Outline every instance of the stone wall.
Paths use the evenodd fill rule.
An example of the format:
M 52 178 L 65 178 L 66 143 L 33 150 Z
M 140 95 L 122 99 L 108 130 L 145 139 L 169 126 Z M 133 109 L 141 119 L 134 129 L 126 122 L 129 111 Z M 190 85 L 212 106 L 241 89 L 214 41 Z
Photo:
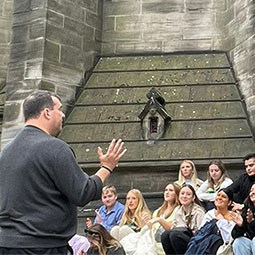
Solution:
M 50 0 L 14 0 L 12 37 L 10 48 L 10 62 L 7 81 L 7 99 L 5 110 L 3 133 L 2 140 L 4 144 L 23 126 L 21 104 L 26 95 L 34 89 L 40 88 L 57 92 L 63 98 L 64 106 L 71 105 L 84 77 L 84 72 L 90 69 L 102 48 L 102 55 L 142 54 L 184 51 L 201 51 L 221 50 L 228 51 L 240 84 L 241 91 L 244 96 L 251 122 L 255 128 L 254 69 L 253 65 L 254 53 L 254 1 L 246 0 L 90 0 Z M 8 28 L 11 22 L 12 0 L 0 0 L 0 85 L 4 84 L 6 80 L 8 51 L 11 32 Z
M 74 98 L 78 88 L 83 83 L 84 72 L 90 69 L 93 65 L 96 57 L 101 54 L 102 15 L 102 1 L 98 0 L 80 0 L 76 1 L 70 0 L 61 1 L 57 0 L 48 1 L 47 22 L 46 26 L 44 59 L 43 72 L 43 80 L 42 89 L 54 90 L 62 99 L 65 103 L 70 104 Z
M 7 70 L 8 66 L 9 48 L 9 44 L 11 36 L 11 20 L 12 14 L 13 0 L 1 0 L 0 3 L 0 89 L 4 86 L 6 82 Z
M 13 16 L 12 37 L 10 47 L 10 52 L 7 84 L 6 101 L 4 115 L 4 120 L 2 138 L 2 146 L 4 146 L 20 129 L 24 124 L 22 110 L 22 103 L 24 99 L 32 90 L 39 89 L 45 89 L 56 92 L 63 99 L 64 109 L 74 101 L 75 95 L 83 80 L 85 71 L 89 70 L 92 66 L 96 56 L 100 54 L 101 49 L 102 17 L 102 2 L 99 0 L 87 0 L 67 1 L 53 0 L 49 1 L 45 0 L 14 0 Z
M 32 1 L 28 0 L 14 0 L 13 5 L 12 28 L 12 36 L 11 40 L 9 62 L 6 86 L 6 100 L 4 112 L 4 120 L 1 140 L 3 145 L 9 141 L 23 125 L 22 106 L 23 100 L 31 90 L 40 88 L 42 76 L 42 68 L 44 49 L 44 40 L 46 16 L 46 4 L 47 0 L 36 0 Z
M 239 80 L 240 90 L 244 97 L 251 123 L 255 129 L 255 71 L 254 63 L 255 57 L 255 37 L 254 33 L 255 21 L 254 15 L 255 9 L 255 5 L 254 1 L 246 0 L 116 0 L 114 1 L 104 0 L 103 30 L 102 41 L 102 55 L 140 54 L 159 53 L 182 51 L 207 51 L 216 50 L 228 52 L 238 80 Z
M 245 102 L 250 119 L 251 124 L 254 131 L 255 125 L 255 54 L 255 36 L 254 32 L 255 28 L 255 2 L 248 0 L 229 0 L 226 11 L 222 15 L 223 26 L 225 29 L 224 34 L 227 35 L 223 43 L 223 48 L 229 51 L 229 55 L 239 82 L 241 92 L 245 100 Z
M 207 50 L 219 50 L 222 46 L 222 35 L 216 19 L 217 13 L 221 10 L 226 10 L 226 0 L 116 0 L 114 1 L 104 0 L 103 35 L 102 53 L 105 55 L 120 54 L 128 54 L 156 52 L 192 51 Z

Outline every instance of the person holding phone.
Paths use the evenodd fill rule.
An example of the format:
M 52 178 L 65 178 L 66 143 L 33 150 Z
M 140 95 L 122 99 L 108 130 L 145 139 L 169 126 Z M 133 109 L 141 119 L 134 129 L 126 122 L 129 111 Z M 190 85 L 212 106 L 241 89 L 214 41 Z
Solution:
M 96 216 L 95 221 L 94 219 L 94 224 L 102 224 L 109 233 L 113 227 L 117 225 L 119 225 L 121 219 L 125 208 L 123 204 L 116 200 L 118 199 L 116 190 L 115 186 L 111 185 L 108 185 L 103 188 L 102 193 L 102 197 L 101 197 L 103 205 L 97 210 L 95 210 Z M 89 218 L 86 219 L 86 224 L 89 229 L 93 226 L 92 220 Z

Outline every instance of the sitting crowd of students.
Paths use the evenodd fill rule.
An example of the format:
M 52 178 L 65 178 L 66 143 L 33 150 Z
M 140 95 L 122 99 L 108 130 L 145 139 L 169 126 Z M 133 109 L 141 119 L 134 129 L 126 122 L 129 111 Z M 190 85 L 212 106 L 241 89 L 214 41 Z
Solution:
M 96 211 L 97 215 L 93 223 L 89 218 L 86 222 L 85 236 L 75 235 L 68 244 L 73 248 L 75 255 L 92 254 L 109 255 L 113 254 L 128 255 L 143 255 L 184 254 L 188 255 L 203 254 L 226 254 L 230 251 L 236 255 L 244 254 L 249 255 L 255 254 L 255 154 L 249 154 L 244 159 L 246 171 L 234 182 L 228 177 L 225 167 L 220 160 L 214 160 L 208 165 L 207 179 L 203 182 L 197 178 L 195 164 L 190 160 L 184 160 L 180 165 L 178 181 L 167 185 L 164 190 L 164 200 L 162 205 L 151 214 L 141 192 L 137 189 L 132 189 L 127 192 L 125 206 L 117 201 L 117 193 L 115 187 L 111 185 L 104 187 L 102 194 L 103 206 Z M 245 202 L 241 205 L 240 200 L 245 196 Z

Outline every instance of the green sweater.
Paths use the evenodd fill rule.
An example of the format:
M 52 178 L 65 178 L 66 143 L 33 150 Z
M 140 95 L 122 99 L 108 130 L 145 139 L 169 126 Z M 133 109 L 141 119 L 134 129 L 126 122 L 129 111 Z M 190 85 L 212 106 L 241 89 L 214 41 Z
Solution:
M 76 206 L 85 206 L 88 202 L 101 198 L 102 182 L 98 176 L 89 176 L 83 172 L 77 163 L 73 152 L 69 146 L 64 142 L 45 133 L 37 127 L 27 126 L 1 151 L 0 158 L 0 247 L 21 248 L 48 248 L 65 246 L 70 238 L 76 233 L 77 221 L 77 210 Z

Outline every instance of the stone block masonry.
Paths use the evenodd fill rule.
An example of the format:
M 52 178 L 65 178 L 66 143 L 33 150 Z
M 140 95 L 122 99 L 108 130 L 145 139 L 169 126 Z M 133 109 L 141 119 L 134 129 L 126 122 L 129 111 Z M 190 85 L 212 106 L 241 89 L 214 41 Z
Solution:
M 254 33 L 255 23 L 254 13 L 255 9 L 255 2 L 246 0 L 243 1 L 239 0 L 235 1 L 233 0 L 229 0 L 227 6 L 226 11 L 222 13 L 222 16 L 225 16 L 225 37 L 223 46 L 229 53 L 230 59 L 233 64 L 233 67 L 239 83 L 241 93 L 244 99 L 252 129 L 255 135 L 255 89 L 255 70 L 254 66 L 255 56 L 255 37 Z
M 222 43 L 221 29 L 217 26 L 215 17 L 219 10 L 226 10 L 226 0 L 131 0 L 122 0 L 110 1 L 104 0 L 103 31 L 102 55 L 143 53 L 154 52 L 161 53 L 179 51 L 218 50 Z
M 4 85 L 5 87 L 7 72 L 8 64 L 9 50 L 9 46 L 11 35 L 11 19 L 13 3 L 12 0 L 3 0 L 1 1 L 0 2 L 0 90 Z
M 116 0 L 114 1 L 104 0 L 104 5 L 102 45 L 102 54 L 106 56 L 126 54 L 135 54 L 164 53 L 180 51 L 225 51 L 229 53 L 231 64 L 232 62 L 240 87 L 240 91 L 244 97 L 251 125 L 255 131 L 255 72 L 254 68 L 255 52 L 254 35 L 255 19 L 254 17 L 255 5 L 254 1 L 246 0 Z
M 19 130 L 24 124 L 22 110 L 22 104 L 23 100 L 32 90 L 40 88 L 42 80 L 42 69 L 44 50 L 44 39 L 47 9 L 46 8 L 46 0 L 39 1 L 19 0 L 13 0 L 12 27 L 12 35 L 10 45 L 10 51 L 6 84 L 6 100 L 4 114 L 4 120 L 2 134 L 2 138 L 3 144 L 6 144 Z
M 55 92 L 63 99 L 64 110 L 73 103 L 76 94 L 83 81 L 84 72 L 90 69 L 93 65 L 96 57 L 101 54 L 102 14 L 102 1 L 98 0 L 75 1 L 69 0 L 60 1 L 58 0 L 13 0 L 12 26 L 12 30 L 8 29 L 10 25 L 10 19 L 0 25 L 6 27 L 6 31 L 1 29 L 0 40 L 0 49 L 4 49 L 8 47 L 8 41 L 10 41 L 10 54 L 6 53 L 6 58 L 2 57 L 0 61 L 0 70 L 2 65 L 7 72 L 8 54 L 9 56 L 8 79 L 4 77 L 3 71 L 0 72 L 0 82 L 7 82 L 6 95 L 6 102 L 2 138 L 2 147 L 6 144 L 20 129 L 24 124 L 22 109 L 22 104 L 27 95 L 36 89 L 46 89 Z M 4 1 L 6 8 L 8 0 Z M 11 32 L 13 36 L 9 40 Z
M 193 51 L 224 51 L 228 52 L 236 74 L 249 116 L 250 121 L 255 131 L 254 64 L 255 55 L 254 32 L 255 20 L 253 15 L 255 7 L 254 1 L 246 0 L 74 0 L 2 0 L 0 4 L 0 86 L 7 84 L 7 98 L 3 129 L 2 143 L 5 144 L 23 124 L 21 109 L 21 104 L 26 95 L 37 88 L 55 91 L 63 98 L 64 106 L 72 105 L 76 93 L 83 81 L 84 73 L 92 67 L 98 55 L 146 54 Z M 9 109 L 15 109 L 17 120 L 9 119 Z

